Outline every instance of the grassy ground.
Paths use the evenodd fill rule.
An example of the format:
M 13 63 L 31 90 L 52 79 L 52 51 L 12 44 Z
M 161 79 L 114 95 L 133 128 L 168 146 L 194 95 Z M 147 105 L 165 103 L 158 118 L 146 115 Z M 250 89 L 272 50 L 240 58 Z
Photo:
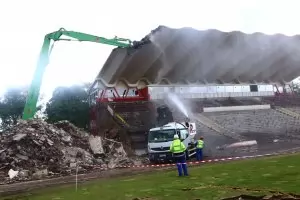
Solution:
M 67 200 L 76 200 L 81 199 L 96 200 L 116 200 L 120 199 L 125 200 L 140 199 L 147 200 L 170 199 L 174 200 L 178 199 L 182 200 L 187 199 L 205 199 L 210 200 L 242 194 L 269 194 L 273 191 L 298 193 L 300 184 L 300 172 L 298 168 L 300 164 L 300 153 L 296 155 L 257 159 L 207 165 L 203 165 L 199 167 L 189 167 L 190 177 L 177 177 L 176 170 L 161 172 L 155 172 L 151 174 L 143 175 L 137 175 L 129 177 L 95 181 L 79 185 L 77 193 L 75 190 L 75 185 L 50 188 L 26 194 L 16 197 L 7 197 L 2 199 L 56 200 L 62 199 Z

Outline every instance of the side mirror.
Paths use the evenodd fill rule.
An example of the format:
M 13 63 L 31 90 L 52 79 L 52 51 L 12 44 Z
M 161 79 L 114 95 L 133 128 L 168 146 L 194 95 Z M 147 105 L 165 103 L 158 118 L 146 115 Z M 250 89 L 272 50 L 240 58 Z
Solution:
M 188 122 L 185 123 L 186 127 L 190 128 L 188 127 L 190 126 Z

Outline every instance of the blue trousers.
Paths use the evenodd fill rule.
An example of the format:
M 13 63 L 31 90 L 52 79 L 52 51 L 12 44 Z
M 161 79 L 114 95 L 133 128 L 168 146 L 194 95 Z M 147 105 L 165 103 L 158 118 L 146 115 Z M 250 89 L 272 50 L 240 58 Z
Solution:
M 203 154 L 202 149 L 198 148 L 196 150 L 196 157 L 197 161 L 202 161 L 203 159 Z
M 186 176 L 188 176 L 188 173 L 186 159 L 185 154 L 181 155 L 183 156 L 175 156 L 174 158 L 176 162 L 176 164 L 178 171 L 178 175 L 181 176 L 182 176 L 184 174 Z M 183 173 L 182 175 L 182 170 L 183 172 Z

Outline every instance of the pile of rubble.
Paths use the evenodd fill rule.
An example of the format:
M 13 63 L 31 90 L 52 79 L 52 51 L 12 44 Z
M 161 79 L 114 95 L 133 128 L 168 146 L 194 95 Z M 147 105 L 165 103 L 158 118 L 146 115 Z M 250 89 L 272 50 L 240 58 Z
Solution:
M 53 124 L 49 124 L 41 120 L 32 120 L 26 121 L 20 120 L 18 124 L 10 129 L 3 132 L 0 136 L 0 172 L 0 179 L 2 183 L 11 180 L 25 180 L 38 179 L 43 177 L 67 175 L 73 172 L 71 170 L 78 170 L 79 173 L 89 171 L 97 166 L 103 168 L 115 168 L 123 165 L 134 164 L 134 160 L 128 158 L 127 154 L 123 148 L 122 143 L 114 140 L 102 138 L 98 136 L 91 136 L 86 132 L 76 127 L 67 121 L 63 121 Z M 10 178 L 6 175 L 9 174 Z

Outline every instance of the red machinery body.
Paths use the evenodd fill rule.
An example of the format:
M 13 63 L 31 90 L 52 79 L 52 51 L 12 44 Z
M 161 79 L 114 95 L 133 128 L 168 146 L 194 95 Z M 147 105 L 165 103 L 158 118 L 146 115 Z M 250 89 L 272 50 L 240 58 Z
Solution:
M 150 96 L 148 92 L 148 87 L 141 89 L 136 88 L 138 87 L 130 88 L 128 90 L 124 90 L 123 94 L 120 94 L 116 88 L 115 87 L 113 88 L 108 88 L 100 91 L 99 94 L 99 98 L 97 98 L 97 102 L 129 102 L 148 101 L 150 98 Z M 132 91 L 133 94 L 130 95 L 129 91 Z
M 117 124 L 118 126 L 126 129 L 130 132 L 138 132 L 142 130 L 146 130 L 153 125 L 150 121 L 149 117 L 154 115 L 153 109 L 153 105 L 150 101 L 150 96 L 148 91 L 148 87 L 146 87 L 139 89 L 136 87 L 127 87 L 126 89 L 122 89 L 114 87 L 108 87 L 104 89 L 99 89 L 90 96 L 91 107 L 90 108 L 90 127 L 92 134 L 101 135 L 105 132 L 110 129 Z

